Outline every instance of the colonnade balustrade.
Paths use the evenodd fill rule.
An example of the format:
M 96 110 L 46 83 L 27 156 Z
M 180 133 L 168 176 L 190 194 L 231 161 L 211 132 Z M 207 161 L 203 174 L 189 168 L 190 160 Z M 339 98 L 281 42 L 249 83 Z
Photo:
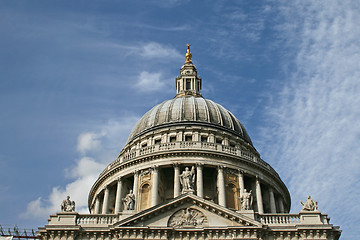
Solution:
M 94 206 L 92 209 L 92 214 L 108 214 L 110 208 L 109 204 L 110 194 L 110 184 L 103 188 L 102 193 L 95 196 Z M 217 167 L 217 177 L 216 181 L 217 187 L 217 203 L 225 208 L 227 203 L 226 196 L 225 167 L 221 165 Z M 159 178 L 160 180 L 159 166 L 155 166 L 152 168 L 151 187 L 151 197 L 149 206 L 154 206 L 159 204 Z M 125 195 L 124 186 L 124 177 L 119 177 L 116 183 L 115 202 L 112 206 L 113 210 L 111 213 L 117 214 L 126 209 L 123 209 L 123 196 Z M 271 213 L 284 213 L 284 204 L 281 196 L 275 197 L 274 191 L 272 187 L 269 187 L 267 192 L 269 201 L 269 208 Z M 204 163 L 196 163 L 196 195 L 204 199 L 204 184 L 203 179 Z M 255 195 L 257 211 L 260 214 L 264 214 L 263 196 L 260 179 L 257 175 L 255 181 Z M 181 194 L 180 171 L 181 166 L 178 162 L 173 165 L 174 172 L 173 193 L 174 198 L 178 197 Z M 135 202 L 139 201 L 139 179 L 140 171 L 135 171 L 133 174 L 132 191 L 134 195 Z M 242 171 L 238 170 L 237 175 L 239 190 L 239 195 L 242 196 L 245 190 L 244 175 Z M 131 210 L 140 210 L 136 208 L 139 204 L 135 204 L 135 209 Z

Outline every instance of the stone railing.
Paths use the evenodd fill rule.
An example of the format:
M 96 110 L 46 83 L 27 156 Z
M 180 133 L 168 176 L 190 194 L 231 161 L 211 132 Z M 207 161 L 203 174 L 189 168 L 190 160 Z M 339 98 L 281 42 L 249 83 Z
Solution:
M 109 214 L 103 215 L 104 214 L 99 215 L 93 214 L 81 214 L 80 216 L 79 214 L 76 220 L 76 225 L 81 225 L 79 226 L 88 225 L 108 225 L 116 223 L 119 219 L 118 220 L 118 215 L 113 214 Z
M 258 215 L 259 219 L 258 219 L 262 224 L 267 225 L 295 225 L 300 224 L 300 218 L 299 214 L 261 214 L 263 215 Z
M 206 142 L 195 141 L 191 141 L 187 142 L 174 142 L 158 144 L 153 145 L 138 149 L 125 153 L 121 155 L 104 170 L 100 175 L 101 176 L 114 167 L 125 162 L 132 160 L 138 157 L 144 156 L 148 154 L 159 153 L 164 151 L 173 150 L 184 150 L 188 149 L 201 150 L 206 150 L 211 151 L 220 152 L 240 157 L 259 164 L 266 168 L 275 172 L 270 165 L 254 154 L 248 151 L 245 151 L 235 147 L 223 145 L 222 144 Z

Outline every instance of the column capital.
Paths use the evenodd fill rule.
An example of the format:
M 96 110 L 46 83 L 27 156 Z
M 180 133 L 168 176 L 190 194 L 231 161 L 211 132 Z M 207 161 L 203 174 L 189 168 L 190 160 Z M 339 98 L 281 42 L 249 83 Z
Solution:
M 175 162 L 172 164 L 174 168 L 179 167 L 182 165 L 178 162 Z
M 218 170 L 224 170 L 226 167 L 223 165 L 218 165 Z
M 133 173 L 135 175 L 139 175 L 140 171 L 138 170 L 134 170 Z
M 154 171 L 157 171 L 159 169 L 159 165 L 154 165 L 150 168 Z
M 203 168 L 204 164 L 205 163 L 197 162 L 196 165 L 196 167 L 201 168 Z
M 121 182 L 123 178 L 122 176 L 121 176 L 117 178 L 117 182 Z
M 242 175 L 246 173 L 247 172 L 241 169 L 238 169 L 238 174 L 242 174 Z

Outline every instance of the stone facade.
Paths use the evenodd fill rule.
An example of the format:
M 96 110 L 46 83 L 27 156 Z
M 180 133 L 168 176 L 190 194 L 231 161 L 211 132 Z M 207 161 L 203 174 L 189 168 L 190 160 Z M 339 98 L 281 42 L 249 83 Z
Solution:
M 310 198 L 303 204 L 304 208 L 299 214 L 290 214 L 290 194 L 279 176 L 271 166 L 261 159 L 245 129 L 232 113 L 220 105 L 201 97 L 202 80 L 197 74 L 197 70 L 191 60 L 190 46 L 188 46 L 185 64 L 181 67 L 180 74 L 176 79 L 176 97 L 156 106 L 143 116 L 133 129 L 126 145 L 115 160 L 104 169 L 90 191 L 88 202 L 90 214 L 79 214 L 75 212 L 61 212 L 50 216 L 49 224 L 39 230 L 39 235 L 44 239 L 169 239 L 339 239 L 340 230 L 329 223 L 329 218 L 317 210 L 317 203 Z

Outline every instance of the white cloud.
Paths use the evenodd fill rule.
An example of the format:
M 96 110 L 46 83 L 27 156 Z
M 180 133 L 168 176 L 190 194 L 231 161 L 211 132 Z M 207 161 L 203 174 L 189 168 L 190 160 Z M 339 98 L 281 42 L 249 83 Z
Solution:
M 96 180 L 98 176 L 105 167 L 116 158 L 117 154 L 125 143 L 133 125 L 138 119 L 137 117 L 129 116 L 118 121 L 114 120 L 109 120 L 105 125 L 101 126 L 97 130 L 80 134 L 78 140 L 77 148 L 82 157 L 78 159 L 73 167 L 65 169 L 65 175 L 73 181 L 64 186 L 60 186 L 54 187 L 48 197 L 40 197 L 34 200 L 29 203 L 25 212 L 21 214 L 21 218 L 35 218 L 44 219 L 50 215 L 60 210 L 60 205 L 62 201 L 68 194 L 76 203 L 76 211 L 80 213 L 88 213 L 87 201 L 87 197 L 92 185 Z
M 81 154 L 85 154 L 87 151 L 92 150 L 97 150 L 101 147 L 101 143 L 100 138 L 104 136 L 105 132 L 101 133 L 87 132 L 79 135 L 78 140 L 77 149 Z
M 161 80 L 162 74 L 160 73 L 152 73 L 145 71 L 144 71 L 140 73 L 137 84 L 136 85 L 136 89 L 141 92 L 154 91 L 161 90 L 159 89 L 164 89 L 165 82 Z
M 319 201 L 319 210 L 328 213 L 332 218 L 332 224 L 340 225 L 343 230 L 342 239 L 355 239 L 358 235 L 350 230 L 358 228 L 354 218 L 358 218 L 360 211 L 360 206 L 357 201 L 360 197 L 360 163 L 358 159 L 360 152 L 360 80 L 360 44 L 358 40 L 360 36 L 360 16 L 354 1 L 322 1 L 305 2 L 301 1 L 284 2 L 281 8 L 285 23 L 281 29 L 288 49 L 295 50 L 287 66 L 290 71 L 289 80 L 279 96 L 279 101 L 275 101 L 269 110 L 271 120 L 274 124 L 265 136 L 269 136 L 267 143 L 263 145 L 265 158 L 273 159 L 273 164 L 288 186 L 292 196 L 293 212 L 300 211 L 299 200 L 305 199 L 308 194 L 313 196 L 315 200 Z
M 182 58 L 182 56 L 176 49 L 169 47 L 163 45 L 155 42 L 151 42 L 145 44 L 140 47 L 140 55 L 147 58 L 161 58 L 165 60 L 174 59 L 178 59 Z

